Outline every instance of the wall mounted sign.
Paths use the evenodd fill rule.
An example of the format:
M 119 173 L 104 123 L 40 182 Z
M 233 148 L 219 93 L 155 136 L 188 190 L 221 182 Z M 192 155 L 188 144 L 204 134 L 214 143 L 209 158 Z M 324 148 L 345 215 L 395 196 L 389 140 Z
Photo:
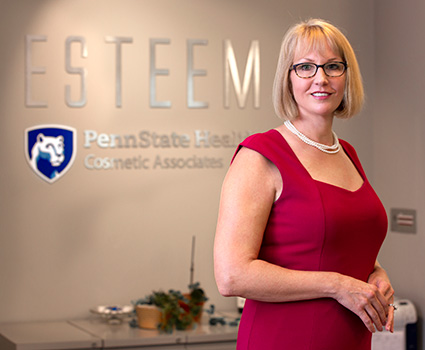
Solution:
M 231 41 L 227 39 L 223 41 L 224 59 L 222 63 L 224 68 L 224 99 L 223 104 L 225 108 L 230 108 L 230 87 L 232 81 L 239 108 L 245 108 L 251 81 L 253 82 L 254 108 L 260 108 L 260 46 L 258 40 L 252 40 L 250 46 L 242 82 L 241 80 L 234 50 Z M 89 59 L 89 49 L 84 36 L 68 36 L 65 40 L 65 70 L 67 74 L 80 76 L 80 91 L 76 94 L 80 97 L 74 101 L 71 97 L 71 89 L 70 85 L 65 85 L 65 104 L 72 108 L 81 108 L 86 106 L 88 101 L 87 92 L 88 68 L 73 66 L 71 60 L 73 46 L 78 45 L 81 59 Z M 34 100 L 32 91 L 37 87 L 33 86 L 32 75 L 42 75 L 47 74 L 48 67 L 34 65 L 32 57 L 33 45 L 42 45 L 48 44 L 48 37 L 44 35 L 26 35 L 25 46 L 25 107 L 30 108 L 48 108 L 48 100 Z M 171 38 L 149 38 L 149 83 L 150 91 L 149 108 L 172 108 L 172 101 L 168 100 L 157 101 L 156 77 L 169 75 L 169 68 L 157 67 L 156 62 L 158 45 L 171 45 Z M 194 96 L 194 78 L 208 75 L 205 69 L 194 69 L 194 46 L 208 46 L 208 39 L 186 39 L 187 51 L 186 73 L 187 87 L 187 108 L 208 108 L 208 101 L 195 101 Z M 115 44 L 115 108 L 122 108 L 122 58 L 124 45 L 130 45 L 134 42 L 132 37 L 105 36 L 105 44 Z
M 149 150 L 186 150 L 190 148 L 197 150 L 228 148 L 236 149 L 239 143 L 249 136 L 251 132 L 237 132 L 233 131 L 226 134 L 217 134 L 213 133 L 208 130 L 194 130 L 193 133 L 180 133 L 174 132 L 168 133 L 159 133 L 146 130 L 143 130 L 135 134 L 113 134 L 101 133 L 95 130 L 84 130 L 84 149 L 90 149 L 107 150 L 111 152 L 122 149 L 127 151 L 134 150 L 148 151 Z M 150 151 L 149 155 L 139 155 L 128 157 L 104 156 L 99 156 L 94 153 L 88 154 L 84 160 L 84 164 L 87 169 L 94 170 L 121 170 L 176 169 L 213 169 L 222 168 L 226 165 L 224 161 L 221 157 L 216 157 L 196 154 L 192 154 L 188 156 L 181 153 L 177 156 L 166 156 L 163 154 L 152 155 Z
M 82 126 L 78 131 L 84 139 L 82 161 L 85 169 L 92 171 L 113 170 L 205 169 L 219 169 L 227 165 L 220 154 L 211 154 L 205 151 L 227 148 L 234 148 L 251 133 L 247 131 L 223 131 L 214 133 L 209 130 L 193 130 L 186 132 L 141 130 L 127 134 L 107 133 L 95 130 L 83 130 Z M 103 64 L 89 65 L 87 60 L 103 57 L 95 52 L 90 55 L 90 41 L 84 36 L 65 36 L 63 40 L 64 62 L 65 75 L 55 75 L 53 80 L 48 81 L 51 69 L 44 62 L 53 62 L 45 59 L 48 55 L 52 55 L 52 48 L 57 47 L 57 43 L 50 48 L 48 35 L 30 34 L 25 36 L 25 107 L 29 109 L 49 109 L 52 98 L 49 93 L 57 91 L 57 82 L 64 90 L 64 103 L 65 107 L 83 111 L 88 104 L 89 94 L 89 78 L 95 76 L 98 80 L 104 73 L 104 68 L 90 74 Z M 56 127 L 41 125 L 26 129 L 26 156 L 32 170 L 44 180 L 52 184 L 69 170 L 75 157 L 76 149 L 76 131 L 72 128 L 61 126 Z M 253 98 L 252 107 L 256 109 L 260 108 L 260 46 L 258 40 L 250 41 L 247 54 L 237 57 L 231 41 L 227 39 L 222 41 L 223 59 L 217 64 L 222 66 L 223 108 L 230 109 L 230 96 L 233 89 L 239 109 L 245 109 L 250 91 Z M 157 84 L 157 78 L 169 76 L 169 69 L 156 61 L 159 54 L 158 46 L 173 46 L 170 38 L 149 38 L 148 81 L 149 107 L 153 109 L 172 109 L 173 101 L 162 94 Z M 185 39 L 186 59 L 183 63 L 186 74 L 186 107 L 193 109 L 209 109 L 209 101 L 196 101 L 194 79 L 205 77 L 208 73 L 201 62 L 195 66 L 196 48 L 208 46 L 208 39 Z M 104 45 L 114 45 L 115 77 L 109 80 L 114 89 L 115 101 L 110 102 L 112 108 L 122 108 L 123 71 L 123 64 L 126 50 L 134 41 L 132 36 L 109 36 L 100 39 Z M 41 96 L 36 91 L 47 84 L 51 88 Z M 70 76 L 77 79 L 78 84 L 70 86 L 67 80 Z M 60 77 L 65 77 L 64 82 L 60 82 Z M 79 63 L 73 62 L 77 58 Z

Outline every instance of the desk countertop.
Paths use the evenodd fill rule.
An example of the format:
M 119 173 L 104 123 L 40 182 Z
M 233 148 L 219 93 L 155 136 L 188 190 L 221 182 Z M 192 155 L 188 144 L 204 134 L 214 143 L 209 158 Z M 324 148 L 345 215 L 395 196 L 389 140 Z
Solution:
M 112 325 L 99 318 L 92 317 L 87 319 L 45 322 L 28 322 L 0 323 L 0 350 L 35 350 L 88 349 L 104 349 L 116 347 L 125 348 L 179 344 L 190 344 L 224 342 L 235 342 L 237 335 L 237 327 L 226 325 L 211 326 L 205 321 L 194 329 L 185 331 L 175 331 L 170 334 L 165 334 L 158 331 L 130 327 L 127 321 L 117 325 Z
M 71 324 L 91 334 L 101 338 L 104 342 L 104 348 L 122 346 L 132 347 L 133 346 L 164 345 L 188 343 L 201 343 L 231 341 L 235 341 L 237 334 L 237 327 L 225 325 L 212 326 L 205 324 L 198 325 L 194 330 L 176 331 L 170 334 L 165 334 L 155 330 L 150 330 L 130 327 L 127 322 L 117 325 L 110 325 L 98 319 L 92 319 L 90 320 L 84 320 L 70 321 Z
M 70 324 L 66 321 L 52 321 L 48 322 L 26 322 L 0 323 L 0 350 L 56 350 L 69 349 L 71 346 L 76 349 L 102 349 L 102 339 L 89 333 L 83 331 Z

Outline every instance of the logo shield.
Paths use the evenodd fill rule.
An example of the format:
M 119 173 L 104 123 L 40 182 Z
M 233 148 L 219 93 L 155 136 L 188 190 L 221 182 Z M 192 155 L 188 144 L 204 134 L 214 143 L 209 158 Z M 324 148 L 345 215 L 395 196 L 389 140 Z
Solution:
M 25 130 L 25 152 L 26 158 L 30 166 L 36 174 L 49 183 L 53 183 L 63 176 L 70 168 L 74 161 L 76 153 L 76 130 L 72 127 L 61 125 L 38 125 Z

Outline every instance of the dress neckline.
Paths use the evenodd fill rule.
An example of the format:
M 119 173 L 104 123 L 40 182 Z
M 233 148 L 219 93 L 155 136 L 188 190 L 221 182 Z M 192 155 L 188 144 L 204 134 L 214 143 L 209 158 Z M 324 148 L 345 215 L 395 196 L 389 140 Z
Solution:
M 362 185 L 356 190 L 352 190 L 333 184 L 314 179 L 299 159 L 291 147 L 282 133 L 276 129 L 271 130 L 279 134 L 284 143 L 287 147 L 292 155 L 304 171 L 309 177 L 312 180 L 316 183 L 322 185 L 329 186 L 333 188 L 337 189 L 351 193 L 356 193 L 364 188 L 367 181 L 367 179 L 362 169 L 358 166 L 349 153 L 346 149 L 343 141 L 341 144 L 342 149 L 350 160 L 358 173 L 361 177 L 363 181 Z

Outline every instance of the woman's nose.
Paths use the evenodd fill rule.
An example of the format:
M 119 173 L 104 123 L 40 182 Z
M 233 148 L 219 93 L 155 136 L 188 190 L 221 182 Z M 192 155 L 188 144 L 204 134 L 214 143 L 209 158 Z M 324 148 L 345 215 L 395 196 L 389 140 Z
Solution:
M 319 67 L 317 71 L 315 77 L 314 75 L 315 81 L 315 83 L 319 83 L 323 84 L 328 82 L 328 76 L 326 75 L 323 67 Z

